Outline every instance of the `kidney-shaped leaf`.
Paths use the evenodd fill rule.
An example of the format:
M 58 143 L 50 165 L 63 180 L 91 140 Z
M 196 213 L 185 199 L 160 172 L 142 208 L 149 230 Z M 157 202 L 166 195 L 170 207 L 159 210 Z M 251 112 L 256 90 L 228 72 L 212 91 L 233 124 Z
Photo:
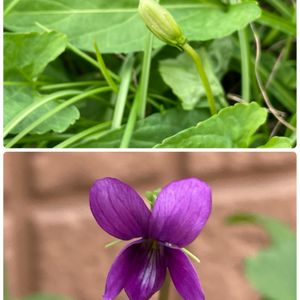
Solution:
M 261 125 L 266 121 L 267 115 L 267 109 L 260 107 L 257 103 L 253 102 L 250 104 L 238 104 L 221 110 L 217 115 L 213 116 L 207 120 L 199 123 L 197 126 L 192 127 L 164 140 L 161 144 L 157 145 L 158 148 L 243 148 L 248 147 L 252 136 Z
M 65 33 L 71 41 L 81 49 L 93 51 L 93 44 L 95 39 L 102 53 L 121 52 L 129 52 L 143 50 L 144 46 L 144 40 L 147 30 L 137 12 L 138 0 L 91 0 L 87 1 L 77 0 L 21 0 L 5 18 L 5 27 L 13 31 L 38 31 L 37 22 L 51 29 Z M 165 0 L 160 3 L 168 8 L 182 27 L 187 37 L 191 40 L 206 40 L 218 38 L 229 35 L 233 32 L 242 28 L 260 16 L 261 10 L 255 1 L 249 1 L 227 7 L 211 2 L 203 2 L 196 0 L 179 1 L 171 0 Z M 156 47 L 162 44 L 156 40 Z
M 45 32 L 41 33 L 4 33 L 4 74 L 5 80 L 14 80 L 23 79 L 30 80 L 34 79 L 41 73 L 42 73 L 46 66 L 57 57 L 65 50 L 67 43 L 67 39 L 64 34 L 56 32 Z

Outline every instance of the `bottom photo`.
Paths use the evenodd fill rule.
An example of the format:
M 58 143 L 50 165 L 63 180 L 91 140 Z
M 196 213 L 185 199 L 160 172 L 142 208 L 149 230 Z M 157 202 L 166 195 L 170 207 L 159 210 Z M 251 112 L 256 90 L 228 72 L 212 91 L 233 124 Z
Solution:
M 170 300 L 296 300 L 296 154 L 284 152 L 69 152 L 12 152 L 4 154 L 4 300 L 79 300 L 120 299 L 145 300 L 149 299 Z

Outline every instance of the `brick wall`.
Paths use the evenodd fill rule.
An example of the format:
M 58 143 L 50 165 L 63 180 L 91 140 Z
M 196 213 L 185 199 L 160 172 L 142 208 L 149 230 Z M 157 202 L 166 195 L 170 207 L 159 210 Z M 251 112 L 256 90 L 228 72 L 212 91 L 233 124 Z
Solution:
M 192 176 L 198 177 L 208 182 L 213 189 L 213 213 L 207 225 L 197 240 L 191 245 L 190 250 L 201 258 L 201 264 L 196 266 L 202 281 L 208 300 L 258 300 L 259 296 L 243 276 L 243 257 L 256 254 L 258 250 L 269 242 L 263 231 L 250 225 L 229 226 L 224 223 L 225 216 L 242 211 L 264 214 L 278 218 L 295 228 L 296 224 L 296 170 L 296 155 L 289 153 L 6 153 L 4 159 L 4 198 L 5 202 L 4 223 L 6 272 L 12 296 L 26 295 L 35 291 L 44 291 L 67 295 L 79 300 L 92 300 L 100 299 L 104 286 L 106 274 L 115 257 L 124 244 L 117 245 L 109 249 L 104 249 L 104 245 L 114 240 L 99 228 L 90 213 L 88 203 L 88 190 L 95 179 L 107 176 L 117 177 L 135 187 L 140 193 L 160 187 L 172 180 Z M 173 290 L 171 299 L 180 299 Z M 127 299 L 123 294 L 118 299 Z

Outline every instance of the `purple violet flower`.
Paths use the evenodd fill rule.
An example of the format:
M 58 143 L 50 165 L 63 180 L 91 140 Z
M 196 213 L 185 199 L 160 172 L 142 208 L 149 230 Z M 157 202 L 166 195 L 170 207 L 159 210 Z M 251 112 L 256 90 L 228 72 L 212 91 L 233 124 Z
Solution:
M 161 288 L 165 278 L 167 269 L 179 294 L 186 300 L 204 300 L 205 296 L 195 269 L 186 254 L 180 249 L 191 243 L 198 235 L 206 223 L 211 211 L 211 188 L 204 182 L 195 178 L 185 179 L 171 182 L 160 191 L 154 204 L 152 211 L 150 211 L 143 200 L 133 188 L 117 179 L 113 178 L 104 178 L 95 181 L 90 191 L 90 204 L 91 210 L 97 222 L 101 228 L 113 236 L 122 240 L 139 239 L 132 242 L 123 249 L 112 265 L 107 277 L 104 299 L 109 300 L 114 299 L 123 288 L 131 300 L 144 300 L 148 299 Z

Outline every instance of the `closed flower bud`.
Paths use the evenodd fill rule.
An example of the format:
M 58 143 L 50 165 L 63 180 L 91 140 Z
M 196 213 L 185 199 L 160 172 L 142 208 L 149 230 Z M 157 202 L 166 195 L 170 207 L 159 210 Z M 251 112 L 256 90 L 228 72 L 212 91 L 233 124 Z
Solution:
M 172 15 L 165 8 L 161 6 L 154 0 L 140 0 L 139 9 L 139 13 L 146 25 L 153 34 L 160 39 L 166 43 L 179 48 L 182 49 L 183 45 L 187 42 L 187 40 L 182 31 L 180 27 L 176 22 Z

